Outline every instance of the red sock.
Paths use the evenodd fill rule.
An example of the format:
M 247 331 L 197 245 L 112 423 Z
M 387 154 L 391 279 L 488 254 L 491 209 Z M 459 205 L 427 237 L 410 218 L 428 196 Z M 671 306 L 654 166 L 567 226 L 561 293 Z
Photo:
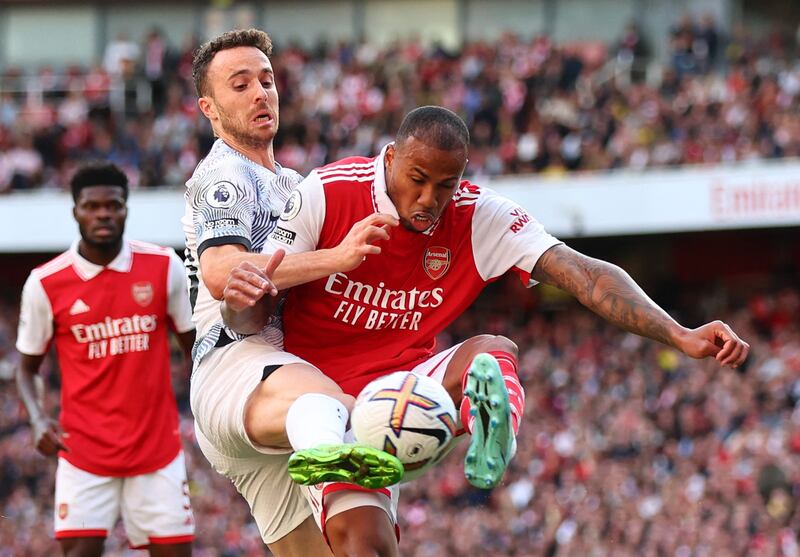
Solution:
M 520 425 L 525 403 L 525 394 L 518 377 L 516 357 L 509 353 L 500 351 L 490 351 L 489 354 L 493 356 L 497 360 L 509 394 L 509 400 L 511 409 L 512 427 L 516 435 Z M 468 398 L 464 395 L 459 411 L 462 425 L 468 433 L 471 433 L 475 417 L 470 415 L 471 404 Z M 465 370 L 462 379 L 462 391 L 465 387 L 467 378 L 467 370 Z

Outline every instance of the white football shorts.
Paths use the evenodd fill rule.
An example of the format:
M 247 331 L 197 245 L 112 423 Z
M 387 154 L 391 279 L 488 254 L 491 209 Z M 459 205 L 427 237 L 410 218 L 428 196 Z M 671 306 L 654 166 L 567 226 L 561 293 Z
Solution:
M 249 506 L 265 543 L 270 544 L 287 535 L 311 515 L 311 510 L 302 491 L 302 487 L 292 481 L 288 474 L 287 465 L 291 450 L 265 447 L 255 444 L 247 435 L 244 423 L 245 402 L 262 379 L 265 367 L 307 362 L 289 353 L 278 350 L 258 336 L 252 336 L 213 350 L 203 358 L 192 375 L 190 396 L 198 445 L 215 470 L 230 479 Z
M 143 548 L 151 544 L 173 544 L 191 542 L 194 536 L 194 519 L 191 510 L 184 455 L 182 450 L 172 462 L 163 468 L 151 473 L 128 477 L 116 477 L 98 476 L 76 467 L 63 458 L 59 458 L 56 474 L 54 517 L 56 539 L 80 537 L 105 537 L 113 528 L 120 515 L 130 544 L 133 548 Z

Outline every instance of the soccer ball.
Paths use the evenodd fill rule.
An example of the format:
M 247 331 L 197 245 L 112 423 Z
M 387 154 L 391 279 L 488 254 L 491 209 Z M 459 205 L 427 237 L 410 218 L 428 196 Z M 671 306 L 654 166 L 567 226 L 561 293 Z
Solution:
M 411 480 L 419 476 L 443 456 L 456 431 L 456 412 L 453 402 L 444 387 L 433 379 L 408 372 L 396 372 L 370 382 L 358 395 L 351 417 L 351 425 L 357 442 L 383 450 L 395 456 L 403 463 L 405 470 L 403 481 Z

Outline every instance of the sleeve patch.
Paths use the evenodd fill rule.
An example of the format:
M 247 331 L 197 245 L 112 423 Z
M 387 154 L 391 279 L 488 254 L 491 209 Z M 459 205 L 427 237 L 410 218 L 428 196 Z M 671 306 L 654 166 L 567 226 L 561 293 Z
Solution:
M 289 221 L 295 218 L 299 214 L 302 204 L 302 197 L 299 190 L 293 190 L 288 199 L 281 215 L 280 216 L 280 220 L 285 221 Z
M 291 246 L 294 242 L 297 234 L 293 231 L 285 229 L 279 226 L 277 226 L 272 234 L 272 238 L 277 241 L 285 244 Z
M 511 232 L 516 234 L 518 232 L 531 220 L 529 215 L 520 207 L 516 207 L 512 212 L 511 210 L 510 216 L 514 219 L 512 223 L 509 228 Z
M 232 207 L 239 200 L 239 194 L 237 188 L 230 182 L 224 181 L 220 181 L 208 187 L 204 194 L 205 202 L 210 206 L 216 208 L 223 209 Z
M 203 222 L 202 225 L 203 230 L 206 231 L 229 228 L 237 227 L 239 224 L 239 219 L 235 218 L 224 218 Z

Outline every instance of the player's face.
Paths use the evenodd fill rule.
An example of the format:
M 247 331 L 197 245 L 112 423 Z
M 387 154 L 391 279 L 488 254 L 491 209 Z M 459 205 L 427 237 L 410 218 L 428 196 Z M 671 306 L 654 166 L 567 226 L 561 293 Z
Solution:
M 211 95 L 201 98 L 201 108 L 212 123 L 233 140 L 250 147 L 264 148 L 270 145 L 277 131 L 279 119 L 278 96 L 271 64 L 266 55 L 255 47 L 238 47 L 217 52 L 208 67 L 208 81 Z M 203 98 L 207 103 L 207 108 L 203 107 Z
M 467 162 L 467 155 L 465 149 L 443 150 L 429 146 L 412 136 L 405 140 L 402 145 L 388 147 L 385 156 L 387 191 L 398 212 L 401 224 L 409 230 L 422 233 L 434 224 L 446 207 L 459 183 Z
M 111 186 L 97 185 L 83 188 L 80 192 L 73 210 L 74 217 L 78 223 L 81 237 L 87 244 L 98 247 L 113 246 L 121 241 L 127 215 L 127 208 L 123 189 L 118 186 Z

